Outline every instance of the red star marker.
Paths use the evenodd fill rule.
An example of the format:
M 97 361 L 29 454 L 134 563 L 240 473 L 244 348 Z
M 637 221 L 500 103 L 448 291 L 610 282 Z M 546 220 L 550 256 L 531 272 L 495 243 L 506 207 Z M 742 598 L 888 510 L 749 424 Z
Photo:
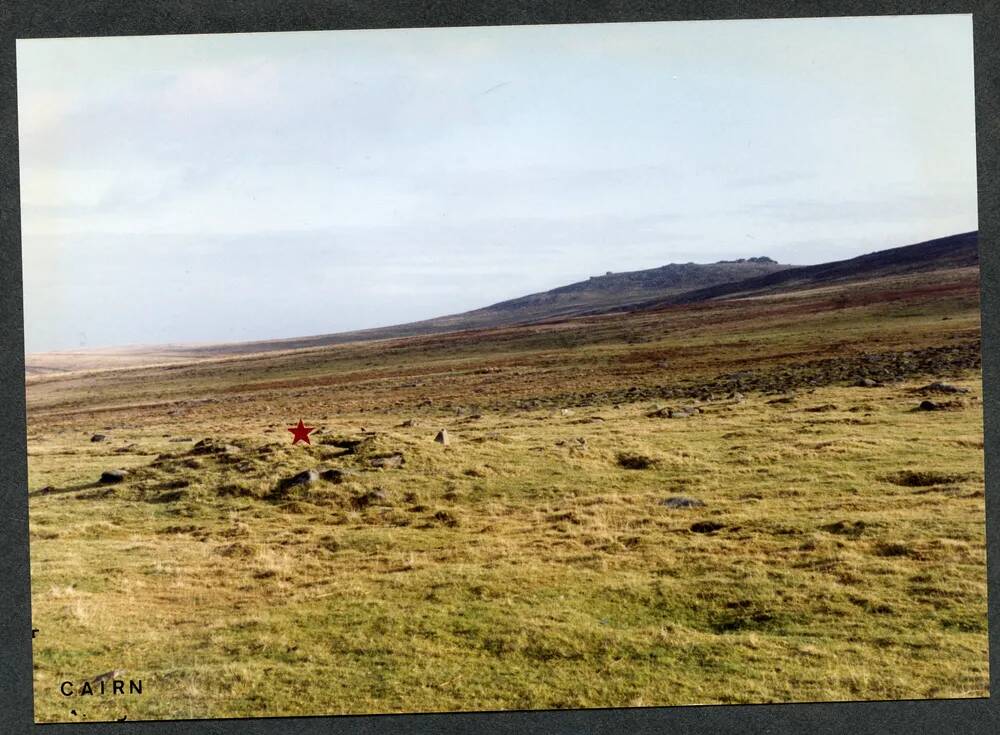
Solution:
M 287 430 L 293 433 L 293 444 L 302 441 L 307 444 L 311 444 L 309 437 L 310 433 L 316 429 L 313 427 L 308 427 L 304 425 L 301 419 L 300 419 L 296 427 L 289 427 Z

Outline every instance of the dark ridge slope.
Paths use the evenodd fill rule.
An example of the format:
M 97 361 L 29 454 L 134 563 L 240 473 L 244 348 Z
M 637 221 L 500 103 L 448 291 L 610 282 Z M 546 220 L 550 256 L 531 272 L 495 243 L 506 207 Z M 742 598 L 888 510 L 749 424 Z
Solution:
M 512 326 L 572 317 L 597 311 L 625 310 L 637 304 L 654 299 L 661 300 L 687 291 L 783 271 L 795 267 L 778 263 L 762 255 L 752 258 L 706 264 L 671 264 L 651 269 L 618 273 L 609 273 L 547 291 L 516 298 L 471 311 L 398 325 L 317 336 L 222 345 L 192 349 L 193 353 L 202 355 L 219 353 L 234 354 L 316 347 L 349 342 L 417 336 L 446 332 Z
M 878 278 L 950 268 L 974 267 L 978 265 L 978 232 L 974 231 L 904 246 L 883 250 L 845 260 L 815 265 L 796 267 L 757 277 L 685 292 L 663 299 L 651 300 L 635 306 L 638 310 L 724 298 L 756 296 Z

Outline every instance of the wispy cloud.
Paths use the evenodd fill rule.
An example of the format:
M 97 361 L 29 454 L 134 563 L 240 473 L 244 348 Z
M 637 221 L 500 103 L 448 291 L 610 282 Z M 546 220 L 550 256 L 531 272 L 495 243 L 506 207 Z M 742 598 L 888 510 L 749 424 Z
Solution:
M 28 350 L 77 345 L 82 321 L 92 343 L 262 338 L 372 326 L 464 309 L 612 270 L 760 255 L 814 262 L 976 227 L 975 169 L 970 22 L 964 15 L 885 18 L 474 28 L 18 41 L 19 119 Z M 296 289 L 319 293 L 309 313 L 279 305 L 245 315 L 262 294 Z

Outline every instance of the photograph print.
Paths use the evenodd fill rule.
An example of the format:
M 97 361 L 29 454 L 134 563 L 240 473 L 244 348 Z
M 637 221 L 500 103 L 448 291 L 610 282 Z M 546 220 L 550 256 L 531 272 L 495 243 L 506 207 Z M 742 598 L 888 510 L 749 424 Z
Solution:
M 940 15 L 28 39 L 16 42 L 35 721 L 39 723 L 987 697 L 989 684 L 975 115 L 971 15 Z

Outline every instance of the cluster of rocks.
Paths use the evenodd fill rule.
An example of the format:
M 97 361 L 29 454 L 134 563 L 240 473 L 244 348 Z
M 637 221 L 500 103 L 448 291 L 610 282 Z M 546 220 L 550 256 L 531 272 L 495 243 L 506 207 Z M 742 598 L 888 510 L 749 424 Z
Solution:
M 360 437 L 327 436 L 321 443 L 343 449 L 346 455 L 358 455 L 363 466 L 358 469 L 338 468 L 308 468 L 278 480 L 268 496 L 272 498 L 284 498 L 294 489 L 311 485 L 322 480 L 334 484 L 343 484 L 358 477 L 359 469 L 386 470 L 401 469 L 407 460 L 401 451 L 372 454 L 376 436 L 374 432 L 366 432 Z M 237 470 L 248 471 L 253 469 L 253 456 L 273 453 L 280 445 L 270 444 L 248 449 L 211 438 L 203 438 L 185 453 L 161 454 L 151 463 L 151 467 L 163 467 L 179 461 L 186 467 L 199 468 L 202 461 L 195 456 L 207 456 L 231 463 L 238 460 Z M 648 469 L 656 464 L 656 459 L 636 453 L 622 452 L 616 457 L 620 466 L 627 469 Z M 103 472 L 98 481 L 102 484 L 114 484 L 124 482 L 131 474 L 125 469 L 111 469 Z M 701 411 L 697 406 L 680 409 L 665 409 L 649 414 L 671 417 L 692 415 Z M 668 507 L 703 507 L 702 501 L 683 498 L 668 498 L 663 504 Z M 559 441 L 557 445 L 569 445 L 571 451 L 585 451 L 588 447 L 586 437 L 578 437 L 571 441 Z M 447 446 L 451 440 L 447 429 L 442 429 L 434 436 L 434 441 Z M 365 507 L 381 499 L 377 494 L 354 503 L 360 507 Z M 590 417 L 594 420 L 604 420 L 600 417 Z
M 344 449 L 343 454 L 358 456 L 368 469 L 389 470 L 402 468 L 406 462 L 405 455 L 399 451 L 372 453 L 377 435 L 373 432 L 366 432 L 360 437 L 347 437 L 331 436 L 324 439 L 321 444 Z M 306 486 L 322 480 L 336 484 L 342 484 L 356 478 L 359 470 L 343 468 L 328 468 L 326 469 L 306 469 L 279 481 L 275 487 L 275 494 L 280 496 L 297 487 Z M 445 445 L 450 444 L 450 437 L 446 429 L 441 429 L 434 438 L 435 442 Z M 373 495 L 365 500 L 355 499 L 355 506 L 364 507 L 381 499 L 378 495 Z
M 285 497 L 293 488 L 307 486 L 321 480 L 335 484 L 342 484 L 356 477 L 360 470 L 393 470 L 402 468 L 407 461 L 402 451 L 375 452 L 377 436 L 376 432 L 362 430 L 361 435 L 352 437 L 325 435 L 320 444 L 344 450 L 335 456 L 353 456 L 358 467 L 354 469 L 342 468 L 305 469 L 277 481 L 269 496 L 273 498 Z M 257 458 L 273 453 L 283 445 L 273 443 L 252 447 L 241 441 L 245 446 L 205 437 L 185 452 L 160 454 L 149 465 L 153 470 L 181 466 L 193 469 L 199 469 L 206 459 L 234 465 L 239 472 L 252 472 Z M 108 469 L 101 474 L 98 482 L 105 485 L 121 483 L 132 476 L 132 472 L 122 469 Z M 450 445 L 451 437 L 446 429 L 441 429 L 432 440 L 440 445 Z M 107 435 L 95 434 L 91 440 L 95 442 L 107 441 Z M 191 441 L 190 437 L 176 441 Z
M 958 374 L 981 367 L 980 340 L 908 351 L 849 354 L 753 371 L 747 370 L 722 374 L 709 381 L 689 381 L 671 385 L 633 386 L 603 391 L 555 395 L 515 401 L 515 407 L 525 410 L 571 406 L 579 407 L 604 403 L 619 404 L 644 401 L 688 399 L 706 401 L 733 400 L 745 393 L 784 394 L 795 391 L 837 384 L 862 387 L 876 387 L 920 377 Z

